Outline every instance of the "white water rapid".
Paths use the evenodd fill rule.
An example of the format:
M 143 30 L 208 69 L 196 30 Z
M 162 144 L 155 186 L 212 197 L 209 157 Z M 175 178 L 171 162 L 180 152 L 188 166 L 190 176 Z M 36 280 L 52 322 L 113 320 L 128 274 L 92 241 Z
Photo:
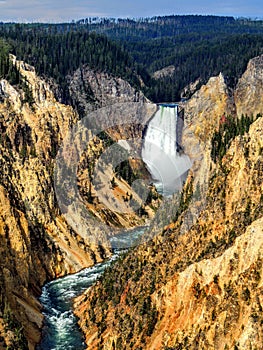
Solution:
M 78 326 L 76 318 L 73 313 L 73 299 L 83 293 L 86 289 L 94 284 L 98 277 L 102 275 L 105 269 L 118 258 L 118 256 L 126 250 L 115 248 L 111 258 L 103 262 L 74 274 L 63 277 L 50 282 L 45 285 L 42 290 L 42 294 L 40 300 L 43 306 L 43 312 L 45 319 L 42 335 L 41 343 L 37 346 L 37 350 L 83 350 L 87 348 L 84 342 L 84 338 Z M 143 235 L 146 227 L 140 227 L 115 237 L 111 238 L 112 245 L 116 247 L 121 246 L 131 246 L 136 245 L 136 241 Z

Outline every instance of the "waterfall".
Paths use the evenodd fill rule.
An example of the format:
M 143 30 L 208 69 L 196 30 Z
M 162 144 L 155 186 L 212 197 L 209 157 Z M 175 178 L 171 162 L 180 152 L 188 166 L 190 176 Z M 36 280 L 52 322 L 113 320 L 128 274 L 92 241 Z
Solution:
M 145 162 L 159 192 L 160 192 L 164 195 L 170 195 L 177 191 L 181 188 L 191 164 L 189 157 L 182 152 L 181 141 L 179 135 L 181 135 L 182 121 L 178 114 L 178 104 L 161 104 L 158 109 L 158 110 L 149 123 L 147 129 L 142 150 L 142 159 Z

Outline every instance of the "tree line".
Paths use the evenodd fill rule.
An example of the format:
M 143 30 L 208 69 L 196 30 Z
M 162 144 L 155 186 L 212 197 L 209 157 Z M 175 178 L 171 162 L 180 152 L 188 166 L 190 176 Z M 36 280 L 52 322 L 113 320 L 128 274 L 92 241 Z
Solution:
M 93 69 L 126 79 L 133 86 L 137 89 L 142 89 L 146 96 L 154 102 L 173 101 L 180 101 L 182 89 L 192 82 L 198 81 L 205 83 L 209 77 L 223 73 L 230 86 L 234 87 L 238 79 L 244 71 L 249 60 L 254 57 L 263 53 L 263 21 L 254 21 L 246 19 L 235 19 L 231 17 L 209 16 L 171 16 L 134 19 L 102 19 L 97 17 L 92 19 L 84 19 L 76 22 L 56 24 L 28 24 L 0 23 L 0 36 L 9 46 L 9 52 L 35 66 L 37 73 L 45 77 L 53 79 L 59 87 L 63 102 L 71 103 L 68 88 L 68 81 L 76 69 L 85 65 L 89 66 Z M 174 71 L 159 78 L 154 78 L 153 73 L 170 65 L 174 66 Z M 1 58 L 1 71 L 10 71 L 9 76 L 13 75 L 14 79 L 18 79 L 8 64 Z
M 80 30 L 71 30 L 67 27 L 63 27 L 51 25 L 24 25 L 20 24 L 6 25 L 3 24 L 0 28 L 0 35 L 8 45 L 10 52 L 17 56 L 18 60 L 23 60 L 34 66 L 39 75 L 49 78 L 53 78 L 58 85 L 63 102 L 70 103 L 70 98 L 68 88 L 68 79 L 77 69 L 87 65 L 94 70 L 106 72 L 115 76 L 119 76 L 127 80 L 134 86 L 139 88 L 140 85 L 138 68 L 132 58 L 127 51 L 123 50 L 119 44 L 113 42 L 105 36 Z

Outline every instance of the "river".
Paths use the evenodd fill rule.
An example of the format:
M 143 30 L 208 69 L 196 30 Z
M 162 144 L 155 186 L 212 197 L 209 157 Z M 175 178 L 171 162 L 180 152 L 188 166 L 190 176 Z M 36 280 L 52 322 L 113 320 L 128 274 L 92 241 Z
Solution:
M 44 307 L 43 312 L 45 319 L 42 334 L 42 342 L 38 345 L 37 350 L 83 350 L 86 348 L 82 334 L 78 326 L 76 318 L 73 313 L 73 300 L 84 292 L 88 287 L 92 286 L 95 281 L 112 262 L 117 259 L 120 254 L 126 250 L 124 247 L 130 247 L 136 244 L 136 241 L 140 238 L 146 227 L 140 227 L 136 229 L 131 230 L 111 239 L 112 245 L 114 247 L 113 254 L 110 259 L 91 267 L 84 269 L 80 272 L 57 279 L 48 283 L 43 287 L 40 301 Z M 116 247 L 119 245 L 120 249 Z

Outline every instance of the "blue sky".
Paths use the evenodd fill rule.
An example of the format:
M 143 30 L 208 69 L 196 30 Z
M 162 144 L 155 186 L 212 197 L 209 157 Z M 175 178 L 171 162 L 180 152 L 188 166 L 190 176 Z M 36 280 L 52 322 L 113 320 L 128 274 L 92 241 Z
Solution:
M 226 0 L 220 1 L 210 0 L 96 0 L 4 0 L 0 0 L 0 21 L 52 21 L 70 21 L 73 19 L 77 19 L 96 16 L 105 17 L 147 17 L 157 15 L 182 14 L 200 14 L 231 15 L 237 17 L 242 17 L 263 18 L 263 11 L 262 0 Z

